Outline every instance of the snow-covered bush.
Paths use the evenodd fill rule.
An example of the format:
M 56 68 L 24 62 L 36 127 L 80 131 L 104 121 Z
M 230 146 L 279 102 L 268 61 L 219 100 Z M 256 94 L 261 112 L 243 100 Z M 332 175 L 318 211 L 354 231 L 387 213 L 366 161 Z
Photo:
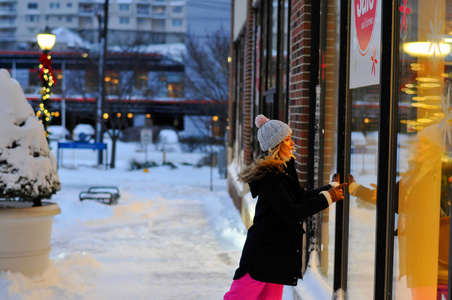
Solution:
M 43 126 L 35 115 L 31 106 L 27 101 L 20 84 L 16 80 L 11 78 L 8 70 L 0 69 L 0 126 L 1 130 L 0 137 L 0 199 L 30 201 L 37 203 L 42 199 L 48 199 L 60 189 L 60 185 L 56 160 L 47 143 Z

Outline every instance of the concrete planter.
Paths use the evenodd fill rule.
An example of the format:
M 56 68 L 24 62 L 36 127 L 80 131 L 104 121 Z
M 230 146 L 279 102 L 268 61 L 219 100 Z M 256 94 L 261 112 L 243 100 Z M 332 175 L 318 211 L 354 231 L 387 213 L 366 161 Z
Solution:
M 27 202 L 7 201 L 0 201 L 0 270 L 4 271 L 19 272 L 29 276 L 40 274 L 46 269 L 49 263 L 49 259 L 51 232 L 53 217 L 61 212 L 57 203 L 43 202 L 43 206 L 39 207 L 31 207 L 32 204 Z

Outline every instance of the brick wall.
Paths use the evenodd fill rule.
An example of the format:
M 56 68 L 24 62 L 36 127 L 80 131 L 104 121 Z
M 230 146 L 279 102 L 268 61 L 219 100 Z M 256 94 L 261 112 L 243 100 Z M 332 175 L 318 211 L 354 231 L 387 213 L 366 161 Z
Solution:
M 243 115 L 244 116 L 243 125 L 243 147 L 244 155 L 243 157 L 245 165 L 250 165 L 252 161 L 251 134 L 253 134 L 252 127 L 252 112 L 251 108 L 253 103 L 252 99 L 253 81 L 253 62 L 254 42 L 253 44 L 254 36 L 254 30 L 253 26 L 254 22 L 254 11 L 252 7 L 252 0 L 247 0 L 247 16 L 245 34 L 245 49 L 244 92 Z
M 308 149 L 309 110 L 310 47 L 311 9 L 310 1 L 304 0 L 292 0 L 290 43 L 290 48 L 291 58 L 290 63 L 289 114 L 289 120 L 293 133 L 292 138 L 297 146 L 296 157 L 298 175 L 302 184 L 306 183 L 307 175 Z

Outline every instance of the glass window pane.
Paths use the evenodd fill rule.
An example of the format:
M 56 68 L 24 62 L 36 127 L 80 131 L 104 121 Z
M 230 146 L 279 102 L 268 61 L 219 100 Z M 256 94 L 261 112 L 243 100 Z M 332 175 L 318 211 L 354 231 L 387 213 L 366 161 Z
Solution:
M 376 192 L 375 185 L 377 181 L 378 136 L 379 106 L 379 86 L 370 86 L 351 90 L 352 114 L 350 172 L 353 177 L 349 186 L 350 200 L 349 223 L 348 282 L 348 299 L 373 299 L 375 243 L 376 221 Z
M 268 72 L 267 76 L 268 84 L 267 88 L 271 88 L 276 86 L 276 79 L 277 57 L 277 45 L 278 39 L 277 41 L 278 25 L 278 0 L 273 0 L 272 5 L 269 11 L 272 13 L 271 19 L 272 21 L 270 31 L 271 31 L 270 44 L 270 52 L 268 55 Z
M 339 57 L 337 52 L 339 41 L 336 30 L 336 12 L 334 8 L 335 4 L 334 0 L 328 0 L 328 10 L 322 13 L 326 13 L 327 22 L 326 27 L 321 27 L 322 35 L 326 34 L 326 39 L 321 43 L 327 43 L 320 46 L 325 49 L 321 58 L 321 63 L 326 65 L 318 71 L 322 89 L 320 98 L 324 103 L 323 114 L 325 115 L 324 122 L 325 136 L 324 134 L 323 155 L 319 165 L 323 165 L 323 181 L 319 186 L 327 184 L 331 181 L 332 176 L 337 170 L 336 160 L 337 146 L 337 128 L 338 88 L 339 76 L 337 59 Z M 328 285 L 332 288 L 334 279 L 334 265 L 336 218 L 336 206 L 334 205 L 322 211 L 321 225 L 320 248 L 320 270 Z M 345 182 L 344 177 L 340 181 Z
M 398 195 L 396 213 L 396 228 L 394 262 L 394 279 L 395 299 L 443 299 L 447 299 L 447 288 L 450 210 L 450 194 L 452 167 L 451 140 L 452 136 L 451 117 L 451 60 L 450 56 L 452 31 L 452 1 L 448 0 L 428 1 L 402 2 L 399 9 L 400 13 L 399 87 L 398 104 L 399 108 L 398 119 L 399 123 L 397 153 L 397 179 Z

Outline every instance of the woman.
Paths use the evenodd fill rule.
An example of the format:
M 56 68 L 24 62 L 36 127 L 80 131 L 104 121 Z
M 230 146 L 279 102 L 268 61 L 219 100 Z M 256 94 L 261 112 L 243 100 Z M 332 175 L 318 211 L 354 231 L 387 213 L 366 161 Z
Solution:
M 296 285 L 299 277 L 301 279 L 302 255 L 302 249 L 303 219 L 321 211 L 333 203 L 343 198 L 342 187 L 346 185 L 335 182 L 317 190 L 311 191 L 306 191 L 300 186 L 295 167 L 295 161 L 292 152 L 294 148 L 294 143 L 291 138 L 292 131 L 288 125 L 278 120 L 268 120 L 263 114 L 256 117 L 255 123 L 258 128 L 258 141 L 264 154 L 248 168 L 239 174 L 239 180 L 249 184 L 253 198 L 258 196 L 253 223 L 248 232 L 239 266 L 235 273 L 230 291 L 223 298 L 227 300 L 268 299 L 274 300 L 281 299 L 284 285 Z M 333 175 L 334 180 L 338 177 Z

